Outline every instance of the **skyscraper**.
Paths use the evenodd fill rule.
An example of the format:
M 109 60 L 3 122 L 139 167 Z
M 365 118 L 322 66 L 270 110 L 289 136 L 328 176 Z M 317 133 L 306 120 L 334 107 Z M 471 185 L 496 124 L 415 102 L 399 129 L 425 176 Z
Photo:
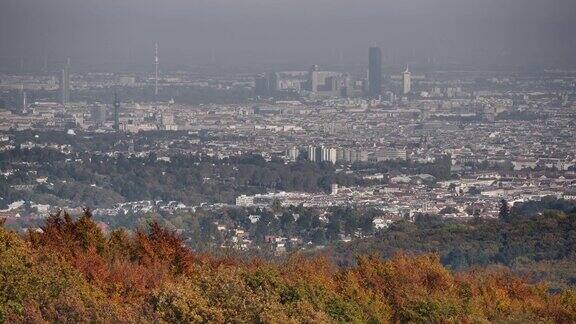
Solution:
M 264 98 L 269 97 L 271 93 L 269 79 L 266 74 L 260 74 L 255 77 L 255 95 L 259 97 Z
M 92 121 L 95 125 L 99 126 L 105 123 L 106 119 L 106 105 L 96 104 L 94 104 L 90 106 L 90 116 Z
M 314 65 L 310 68 L 309 73 L 309 90 L 312 92 L 316 92 L 318 91 L 319 77 L 319 67 L 318 65 Z
M 260 74 L 255 77 L 255 95 L 259 97 L 265 98 L 273 96 L 277 90 L 278 77 L 277 73 L 273 72 L 268 72 L 270 73 Z
M 311 145 L 309 146 L 307 151 L 308 155 L 308 160 L 312 162 L 315 162 L 316 160 L 316 147 Z
M 69 103 L 70 99 L 70 77 L 69 72 L 70 74 L 70 59 L 68 58 L 65 65 L 60 79 L 61 101 L 62 105 L 66 105 Z
M 409 70 L 409 69 L 408 65 L 407 65 L 402 77 L 403 83 L 403 94 L 406 95 L 410 93 L 411 91 L 411 73 Z
M 379 97 L 381 93 L 382 81 L 382 53 L 380 47 L 371 47 L 369 50 L 369 58 L 368 81 L 368 95 L 374 98 Z

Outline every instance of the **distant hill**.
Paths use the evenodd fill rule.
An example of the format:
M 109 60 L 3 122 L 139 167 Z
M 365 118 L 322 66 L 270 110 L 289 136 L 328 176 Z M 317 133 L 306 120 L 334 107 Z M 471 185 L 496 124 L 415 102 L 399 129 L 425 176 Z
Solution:
M 546 198 L 541 201 L 516 204 L 512 209 L 510 218 L 506 220 L 492 219 L 478 219 L 466 222 L 442 219 L 438 216 L 430 215 L 419 215 L 414 222 L 402 221 L 393 224 L 388 228 L 379 232 L 374 237 L 337 245 L 331 250 L 333 258 L 341 265 L 353 265 L 356 255 L 375 254 L 388 259 L 400 250 L 411 254 L 432 253 L 438 254 L 443 265 L 451 270 L 460 271 L 479 266 L 502 265 L 511 268 L 516 274 L 525 276 L 532 281 L 547 280 L 553 290 L 576 287 L 576 202 Z

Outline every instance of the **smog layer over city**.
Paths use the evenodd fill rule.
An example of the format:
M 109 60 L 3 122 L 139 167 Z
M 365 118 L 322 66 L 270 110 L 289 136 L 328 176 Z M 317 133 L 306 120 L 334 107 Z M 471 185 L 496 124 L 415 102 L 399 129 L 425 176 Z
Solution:
M 296 323 L 576 322 L 576 1 L 564 0 L 0 0 L 0 323 L 143 323 L 235 322 Z

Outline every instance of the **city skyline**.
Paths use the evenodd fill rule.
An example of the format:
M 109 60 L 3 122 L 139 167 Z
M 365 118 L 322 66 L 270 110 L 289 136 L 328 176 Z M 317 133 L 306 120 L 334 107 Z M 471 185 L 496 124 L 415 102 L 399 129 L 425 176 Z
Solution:
M 37 0 L 6 1 L 0 14 L 0 67 L 34 64 L 39 67 L 71 57 L 78 68 L 94 67 L 145 66 L 151 57 L 150 49 L 157 42 L 162 44 L 163 67 L 167 68 L 188 67 L 203 64 L 221 67 L 273 65 L 294 66 L 353 64 L 364 57 L 364 48 L 373 43 L 383 48 L 385 62 L 400 64 L 411 61 L 498 67 L 549 66 L 575 66 L 576 46 L 569 30 L 574 30 L 576 6 L 573 1 L 563 0 L 544 2 L 534 0 L 480 1 L 462 1 L 444 0 L 403 2 L 399 1 L 383 2 L 364 0 L 353 7 L 342 1 L 313 1 L 305 5 L 299 1 L 266 2 L 255 0 L 202 2 L 173 0 L 159 4 L 149 1 L 131 0 L 114 4 L 107 0 L 98 5 L 68 0 L 41 1 Z
M 532 323 L 567 323 L 576 320 L 576 37 L 576 0 L 2 0 L 0 4 L 0 279 L 0 323 Z

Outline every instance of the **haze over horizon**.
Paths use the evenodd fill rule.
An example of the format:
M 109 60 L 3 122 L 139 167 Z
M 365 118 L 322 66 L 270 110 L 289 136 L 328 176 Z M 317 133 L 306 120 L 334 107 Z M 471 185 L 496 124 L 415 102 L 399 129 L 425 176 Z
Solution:
M 0 323 L 30 323 L 576 323 L 576 36 L 576 0 L 0 0 Z
M 61 61 L 70 56 L 77 64 L 148 64 L 152 61 L 154 42 L 160 43 L 162 66 L 167 67 L 212 63 L 231 66 L 261 65 L 306 66 L 310 64 L 365 64 L 368 46 L 377 45 L 383 48 L 385 60 L 397 63 L 415 60 L 430 60 L 478 66 L 505 66 L 572 67 L 576 65 L 576 41 L 572 34 L 576 27 L 576 2 L 567 0 L 542 1 L 536 0 L 435 0 L 389 1 L 361 0 L 352 2 L 340 0 L 245 0 L 237 1 L 225 0 L 199 1 L 170 0 L 166 1 L 136 0 L 113 1 L 109 0 L 4 0 L 0 14 L 0 66 L 5 67 L 23 59 Z

